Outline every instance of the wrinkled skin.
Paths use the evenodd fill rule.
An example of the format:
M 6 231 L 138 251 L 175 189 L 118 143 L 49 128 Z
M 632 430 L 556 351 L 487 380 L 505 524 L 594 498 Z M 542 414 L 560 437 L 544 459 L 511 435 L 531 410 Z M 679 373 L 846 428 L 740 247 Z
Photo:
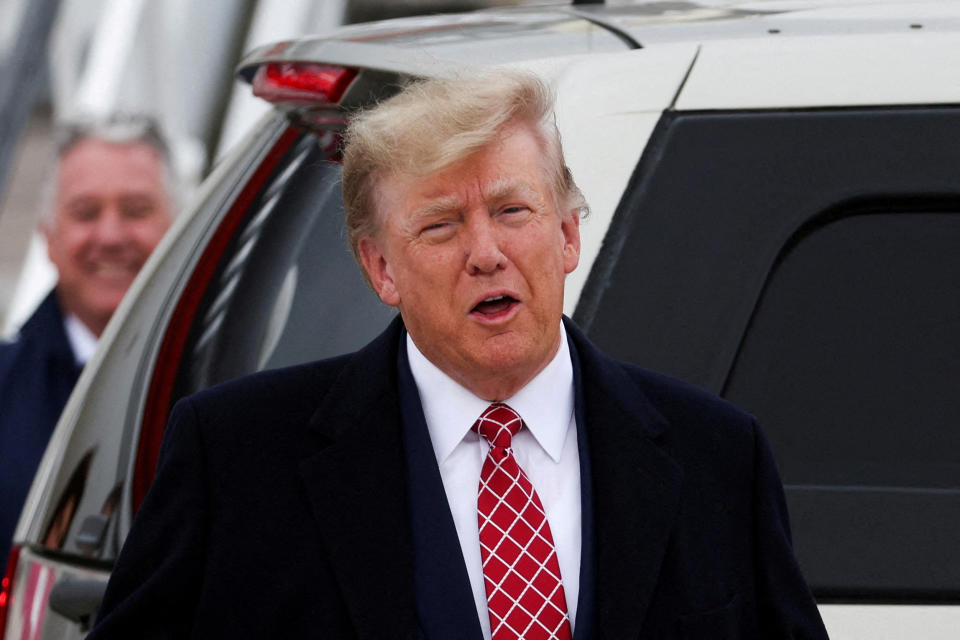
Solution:
M 513 395 L 546 366 L 559 349 L 565 276 L 578 265 L 580 246 L 578 210 L 562 211 L 547 179 L 544 154 L 534 131 L 524 124 L 508 125 L 497 142 L 452 165 L 424 177 L 395 174 L 381 177 L 378 194 L 380 229 L 377 236 L 359 241 L 361 259 L 382 302 L 398 308 L 414 343 L 429 360 L 476 395 L 493 402 Z

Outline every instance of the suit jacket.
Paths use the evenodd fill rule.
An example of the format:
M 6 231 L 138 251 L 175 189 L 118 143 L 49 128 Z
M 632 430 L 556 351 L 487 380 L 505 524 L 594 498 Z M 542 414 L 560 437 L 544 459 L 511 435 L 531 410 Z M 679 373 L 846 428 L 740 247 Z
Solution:
M 423 601 L 422 569 L 415 566 L 407 451 L 405 447 L 398 361 L 403 327 L 397 320 L 381 336 L 356 354 L 244 378 L 200 393 L 177 404 L 163 446 L 157 476 L 116 564 L 92 638 L 226 637 L 409 638 L 428 637 L 421 616 L 446 604 Z M 586 585 L 592 598 L 592 629 L 578 630 L 578 636 L 597 638 L 826 638 L 815 605 L 793 557 L 782 491 L 768 446 L 752 418 L 719 399 L 677 381 L 604 356 L 568 321 L 567 331 L 580 360 L 576 383 L 589 450 L 593 543 Z M 462 638 L 476 637 L 476 609 L 463 610 Z M 450 573 L 465 575 L 461 558 L 449 557 Z
M 54 292 L 51 292 L 20 330 L 14 341 L 0 344 L 0 555 L 0 568 L 7 563 L 7 552 L 24 501 L 51 434 L 81 370 L 77 364 L 64 327 L 64 318 Z

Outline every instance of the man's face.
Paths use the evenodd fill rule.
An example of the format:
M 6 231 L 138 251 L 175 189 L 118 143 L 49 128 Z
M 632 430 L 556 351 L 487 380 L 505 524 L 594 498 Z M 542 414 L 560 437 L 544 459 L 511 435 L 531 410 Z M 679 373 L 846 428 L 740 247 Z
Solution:
M 559 345 L 564 279 L 578 264 L 580 243 L 577 211 L 558 211 L 558 202 L 547 182 L 544 154 L 531 127 L 511 124 L 496 143 L 455 164 L 424 177 L 390 175 L 381 179 L 376 199 L 381 220 L 379 237 L 360 240 L 360 254 L 376 291 L 385 303 L 397 307 L 415 344 L 432 363 L 479 396 L 492 401 L 509 397 L 536 375 L 553 358 Z
M 116 144 L 88 138 L 73 146 L 60 161 L 51 220 L 40 225 L 48 243 L 48 253 L 59 274 L 57 294 L 66 312 L 75 314 L 94 334 L 99 335 L 138 272 L 171 223 L 172 207 L 166 188 L 162 158 L 154 149 L 144 143 Z

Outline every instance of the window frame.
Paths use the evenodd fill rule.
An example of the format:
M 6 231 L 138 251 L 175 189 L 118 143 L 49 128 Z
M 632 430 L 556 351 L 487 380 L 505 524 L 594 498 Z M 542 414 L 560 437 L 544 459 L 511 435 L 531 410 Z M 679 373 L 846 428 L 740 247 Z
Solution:
M 651 137 L 611 223 L 573 317 L 600 347 L 611 355 L 680 377 L 722 395 L 762 293 L 784 250 L 818 217 L 884 204 L 960 211 L 959 145 L 949 146 L 943 141 L 960 139 L 960 108 L 952 105 L 831 109 L 665 112 Z M 936 602 L 960 600 L 960 549 L 942 542 L 960 535 L 960 478 L 957 491 L 862 488 L 854 491 L 826 485 L 794 486 L 785 478 L 797 557 L 820 601 L 865 602 Z M 903 575 L 893 582 L 874 579 L 870 569 L 895 559 Z M 949 567 L 934 580 L 924 577 L 932 557 Z M 879 530 L 869 524 L 885 513 L 899 515 L 880 519 L 889 527 Z M 926 528 L 940 527 L 936 536 Z

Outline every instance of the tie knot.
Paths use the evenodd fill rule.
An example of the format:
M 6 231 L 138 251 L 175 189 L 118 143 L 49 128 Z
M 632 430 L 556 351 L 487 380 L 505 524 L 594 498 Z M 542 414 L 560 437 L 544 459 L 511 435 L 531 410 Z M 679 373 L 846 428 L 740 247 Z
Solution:
M 484 411 L 474 424 L 473 429 L 493 446 L 505 449 L 510 448 L 512 437 L 519 432 L 523 425 L 522 419 L 517 412 L 507 405 L 502 403 L 493 403 Z

